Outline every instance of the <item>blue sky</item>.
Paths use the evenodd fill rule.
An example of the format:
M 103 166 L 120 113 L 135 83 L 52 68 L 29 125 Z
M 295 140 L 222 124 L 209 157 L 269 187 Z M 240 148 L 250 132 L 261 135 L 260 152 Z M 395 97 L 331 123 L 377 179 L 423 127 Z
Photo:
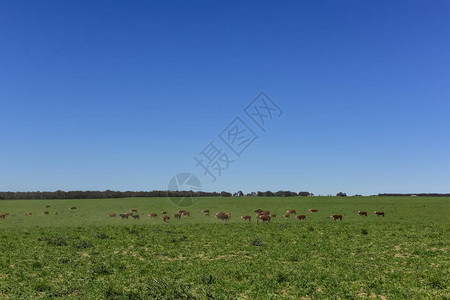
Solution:
M 382 192 L 450 192 L 450 25 L 448 1 L 211 1 L 3 1 L 0 5 L 0 191 L 65 190 L 143 190 L 166 189 L 170 178 L 181 172 L 190 172 L 198 176 L 205 191 L 305 190 L 318 194 L 333 194 L 342 191 L 352 194 L 372 194 Z M 260 137 L 237 158 L 217 136 L 237 115 Z M 196 166 L 194 158 L 212 141 L 235 161 L 213 182 Z M 266 132 L 261 131 L 242 111 L 263 90 L 284 111 L 283 115 L 268 122 Z

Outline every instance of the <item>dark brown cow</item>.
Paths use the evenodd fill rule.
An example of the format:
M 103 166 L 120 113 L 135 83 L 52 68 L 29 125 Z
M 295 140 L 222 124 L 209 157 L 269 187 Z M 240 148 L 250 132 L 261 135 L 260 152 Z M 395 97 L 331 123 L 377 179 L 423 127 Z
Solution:
M 264 222 L 270 222 L 271 218 L 270 215 L 259 215 L 258 218 L 258 220 L 260 220 Z
M 175 213 L 177 214 L 173 214 L 173 217 L 176 219 L 181 219 L 182 214 L 180 213 Z
M 270 211 L 263 211 L 258 214 L 265 215 L 270 215 Z
M 276 218 L 277 215 L 276 214 L 272 214 L 271 216 L 270 214 L 271 218 Z
M 223 212 L 218 212 L 217 214 L 216 212 L 216 217 L 219 218 L 219 216 L 226 214 Z
M 206 214 L 207 212 L 209 214 L 210 211 L 208 210 L 202 210 L 201 212 Z
M 338 219 L 342 221 L 343 220 L 343 216 L 341 215 L 334 214 L 329 217 L 333 219 L 336 221 Z
M 133 215 L 131 216 L 135 219 L 139 219 L 139 215 Z
M 263 212 L 263 210 L 262 209 L 258 209 L 253 212 L 260 214 L 259 213 Z
M 58 212 L 54 212 L 54 215 L 58 215 Z
M 170 217 L 168 216 L 163 216 L 162 219 L 164 222 L 168 222 L 170 219 Z
M 380 212 L 376 211 L 373 213 L 376 214 L 378 216 L 383 216 L 384 217 L 385 216 L 384 212 Z
M 362 216 L 366 216 L 367 217 L 368 216 L 366 211 L 358 211 L 359 215 Z
M 46 205 L 45 208 L 50 208 L 50 205 Z
M 291 214 L 296 214 L 296 210 L 294 209 L 290 209 L 286 211 L 286 213 Z
M 128 219 L 129 216 L 126 212 L 125 214 L 119 214 L 119 215 L 122 219 L 126 219 L 124 218 Z
M 5 215 L 8 216 L 10 214 L 6 212 Z
M 109 213 L 109 217 L 116 217 L 116 213 Z
M 217 219 L 222 220 L 228 221 L 230 218 L 227 214 L 222 214 L 224 215 L 219 215 L 218 214 Z
M 152 213 L 148 215 L 150 218 L 156 218 L 157 216 L 157 214 L 156 213 Z
M 190 216 L 190 213 L 186 211 L 183 211 L 182 214 L 184 216 Z
M 290 218 L 291 215 L 289 214 L 284 214 L 283 217 L 287 219 Z
M 163 216 L 164 215 L 168 213 L 165 211 L 162 212 Z
M 44 211 L 44 214 L 47 215 L 50 213 L 48 211 Z
M 70 207 L 69 210 L 74 210 L 78 208 L 74 206 L 72 207 Z
M 179 210 L 178 213 L 183 214 L 185 211 L 186 210 Z
M 32 214 L 30 211 L 29 213 L 25 213 L 26 216 L 31 216 Z
M 295 217 L 299 220 L 306 220 L 306 216 L 304 215 L 298 215 Z
M 242 216 L 241 217 L 245 222 L 245 220 L 250 221 L 251 221 L 251 216 L 247 215 Z
M 129 211 L 134 213 L 135 211 L 137 214 L 137 209 L 132 209 Z
M 4 214 L 0 214 L 0 219 L 5 219 L 6 215 Z
M 309 212 L 313 213 L 317 213 L 319 211 L 316 209 L 309 209 Z

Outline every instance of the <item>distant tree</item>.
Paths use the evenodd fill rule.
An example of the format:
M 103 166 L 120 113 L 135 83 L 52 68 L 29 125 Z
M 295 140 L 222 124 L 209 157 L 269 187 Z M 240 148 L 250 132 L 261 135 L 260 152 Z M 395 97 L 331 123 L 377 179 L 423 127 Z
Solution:
M 348 195 L 346 193 L 340 192 L 335 195 L 338 197 L 345 197 Z
M 223 197 L 231 197 L 232 195 L 232 194 L 228 192 L 222 191 L 220 195 Z
M 302 191 L 297 195 L 302 196 L 309 196 L 314 195 L 306 191 Z

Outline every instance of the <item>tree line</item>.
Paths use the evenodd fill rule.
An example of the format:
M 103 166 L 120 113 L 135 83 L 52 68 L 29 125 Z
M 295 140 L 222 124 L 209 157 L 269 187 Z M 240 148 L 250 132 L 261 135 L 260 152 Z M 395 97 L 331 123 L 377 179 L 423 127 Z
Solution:
M 115 198 L 138 197 L 210 197 L 214 196 L 231 197 L 231 196 L 240 197 L 249 196 L 270 197 L 274 196 L 281 197 L 306 196 L 313 196 L 313 194 L 308 192 L 303 192 L 279 191 L 274 193 L 270 191 L 261 192 L 261 191 L 244 194 L 242 191 L 232 193 L 224 191 L 220 192 L 186 191 L 124 191 L 126 192 L 108 190 L 104 191 L 63 191 L 60 190 L 52 192 L 45 191 L 23 192 L 0 192 L 0 200 L 23 200 L 40 199 L 44 200 L 59 199 L 100 199 Z
M 380 196 L 391 196 L 389 197 L 396 196 L 409 196 L 426 197 L 450 197 L 450 193 L 425 193 L 411 194 L 393 193 L 381 193 L 377 195 Z

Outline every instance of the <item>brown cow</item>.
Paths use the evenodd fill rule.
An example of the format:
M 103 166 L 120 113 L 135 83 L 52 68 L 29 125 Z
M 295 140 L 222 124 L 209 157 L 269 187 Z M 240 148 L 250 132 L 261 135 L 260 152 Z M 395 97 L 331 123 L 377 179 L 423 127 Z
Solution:
M 225 213 L 224 215 L 228 216 L 229 219 L 231 219 L 231 214 L 229 213 Z
M 216 212 L 216 217 L 219 218 L 219 216 L 226 214 L 223 212 L 218 212 L 217 214 Z
M 362 216 L 366 216 L 367 217 L 368 216 L 366 211 L 358 211 L 359 215 Z
M 168 216 L 163 216 L 162 219 L 164 222 L 168 222 L 170 219 L 170 217 Z
M 209 214 L 210 211 L 208 210 L 203 210 L 200 212 L 207 214 L 205 213 Z
M 317 213 L 319 211 L 316 209 L 309 209 L 309 212 L 313 213 Z
M 241 217 L 244 221 L 247 220 L 250 222 L 251 220 L 251 216 L 247 215 L 243 215 L 245 216 L 241 216 Z
M 4 214 L 0 214 L 0 219 L 5 219 L 6 215 Z
M 109 217 L 116 217 L 116 213 L 109 213 Z
M 48 211 L 44 211 L 44 214 L 47 215 L 50 213 Z
M 271 218 L 270 215 L 259 215 L 258 218 L 258 220 L 260 220 L 264 222 L 270 222 Z
M 45 208 L 50 208 L 50 205 L 46 205 Z
M 130 212 L 134 213 L 135 211 L 137 214 L 137 209 L 131 209 Z
M 270 215 L 270 211 L 264 211 L 260 212 L 260 214 L 265 215 Z
M 70 207 L 69 210 L 74 210 L 78 208 L 74 206 L 72 207 Z
M 253 212 L 260 214 L 258 213 L 260 213 L 264 210 L 261 209 L 258 209 Z
M 5 215 L 8 216 L 10 214 L 6 212 Z
M 162 212 L 163 216 L 164 215 L 168 213 L 165 211 Z M 169 219 L 170 219 L 170 218 L 169 217 Z
M 190 216 L 190 213 L 186 211 L 183 211 L 181 214 L 184 216 Z
M 119 214 L 119 215 L 122 219 L 126 219 L 124 218 L 128 219 L 129 215 L 125 213 L 126 214 Z
M 26 216 L 31 216 L 32 214 L 30 211 L 29 213 L 25 213 Z
M 230 216 L 224 213 L 219 215 L 216 217 L 220 220 L 229 220 Z
M 54 215 L 58 215 L 58 212 L 54 212 Z
M 182 214 L 180 213 L 175 213 L 177 214 L 173 214 L 173 217 L 176 219 L 181 219 Z
M 291 214 L 296 214 L 296 210 L 294 209 L 290 209 L 286 211 L 286 213 Z
M 133 215 L 131 216 L 135 219 L 139 219 L 139 215 Z
M 343 220 L 343 216 L 341 215 L 334 214 L 329 217 L 333 219 L 336 221 L 338 219 L 342 221 Z
M 157 214 L 156 213 L 152 213 L 148 215 L 150 218 L 156 218 L 157 216 Z
M 304 215 L 298 215 L 295 217 L 299 220 L 306 220 L 306 216 Z
M 284 214 L 283 217 L 287 219 L 290 218 L 291 215 L 289 214 Z
M 383 216 L 384 217 L 385 216 L 384 212 L 380 212 L 376 211 L 373 213 L 376 214 L 378 216 Z
M 179 210 L 178 213 L 183 214 L 185 211 L 186 210 Z
M 270 214 L 271 218 L 276 218 L 277 215 L 276 214 L 272 214 L 271 216 Z

